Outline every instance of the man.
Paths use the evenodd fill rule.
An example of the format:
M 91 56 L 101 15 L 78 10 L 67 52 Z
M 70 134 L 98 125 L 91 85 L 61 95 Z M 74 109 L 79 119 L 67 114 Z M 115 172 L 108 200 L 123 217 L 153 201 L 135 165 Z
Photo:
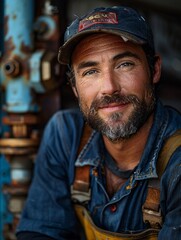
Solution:
M 161 176 L 160 185 L 160 200 L 158 197 L 159 191 L 156 187 L 152 188 L 154 194 L 148 194 L 149 184 L 157 181 L 159 172 L 156 166 L 161 151 L 167 139 L 181 128 L 181 116 L 171 108 L 164 107 L 155 94 L 155 87 L 160 78 L 161 66 L 160 57 L 155 54 L 152 32 L 143 17 L 134 10 L 126 7 L 113 7 L 111 8 L 97 8 L 81 18 L 77 18 L 67 29 L 65 35 L 65 43 L 60 49 L 58 58 L 60 63 L 69 65 L 70 71 L 69 75 L 73 90 L 78 99 L 81 111 L 69 109 L 56 113 L 52 118 L 46 128 L 36 162 L 36 167 L 34 176 L 20 224 L 17 230 L 18 239 L 82 239 L 82 225 L 84 225 L 85 239 L 158 239 L 175 239 L 179 239 L 181 234 L 181 201 L 181 147 L 176 148 Z M 151 195 L 151 205 L 158 206 L 152 196 L 159 199 L 159 208 L 155 210 L 145 208 L 148 195 Z M 83 128 L 88 125 L 93 129 L 91 134 L 85 141 Z M 161 162 L 161 166 L 165 164 Z M 144 217 L 148 215 L 148 219 Z

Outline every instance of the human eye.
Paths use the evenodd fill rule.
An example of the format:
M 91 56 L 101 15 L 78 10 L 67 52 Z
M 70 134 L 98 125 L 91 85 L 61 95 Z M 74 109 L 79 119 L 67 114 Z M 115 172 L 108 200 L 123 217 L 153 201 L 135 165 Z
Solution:
M 132 69 L 134 65 L 134 63 L 130 61 L 126 61 L 119 63 L 116 65 L 116 69 L 120 69 L 127 70 Z
M 97 73 L 97 70 L 95 69 L 91 69 L 84 71 L 82 74 L 82 76 L 90 76 Z

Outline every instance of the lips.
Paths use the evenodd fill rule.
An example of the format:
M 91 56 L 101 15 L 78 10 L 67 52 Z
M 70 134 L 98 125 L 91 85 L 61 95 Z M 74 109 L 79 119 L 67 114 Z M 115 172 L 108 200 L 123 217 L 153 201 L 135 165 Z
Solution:
M 91 106 L 91 111 L 96 112 L 99 110 L 108 111 L 118 111 L 122 110 L 130 104 L 132 103 L 133 105 L 136 100 L 136 97 L 132 95 L 128 95 L 128 96 L 117 94 L 113 94 L 115 95 L 107 95 L 99 99 L 94 100 Z
M 101 110 L 110 112 L 123 110 L 128 104 L 131 104 L 127 102 L 128 103 L 118 103 L 104 104 L 103 106 L 99 106 L 99 110 L 100 108 Z

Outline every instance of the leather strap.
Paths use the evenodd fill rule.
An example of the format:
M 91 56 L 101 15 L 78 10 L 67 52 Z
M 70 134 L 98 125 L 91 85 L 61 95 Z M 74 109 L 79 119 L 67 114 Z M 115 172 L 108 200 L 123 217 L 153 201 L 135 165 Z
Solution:
M 77 167 L 75 169 L 75 179 L 73 184 L 73 188 L 74 190 L 78 190 L 82 192 L 88 192 L 89 190 L 89 182 L 90 172 L 89 174 L 90 169 L 90 165 L 85 165 L 87 166 Z
M 159 158 L 157 164 L 157 170 L 159 178 L 160 179 L 163 173 L 164 172 L 168 162 L 174 152 L 177 148 L 181 146 L 181 129 L 179 129 L 171 136 L 167 139 L 161 152 L 159 156 Z
M 89 181 L 90 175 L 90 165 L 84 165 L 86 166 L 76 167 L 75 168 L 75 179 L 73 184 L 71 188 L 71 192 L 72 196 L 73 199 L 77 199 L 81 202 L 87 201 L 89 200 L 91 196 L 90 187 L 90 179 Z M 86 144 L 92 132 L 92 130 L 86 123 L 84 126 L 82 135 L 80 143 L 78 150 L 78 156 Z
M 92 132 L 92 128 L 86 123 L 84 125 L 82 134 L 79 146 L 77 153 L 78 156 L 86 144 Z

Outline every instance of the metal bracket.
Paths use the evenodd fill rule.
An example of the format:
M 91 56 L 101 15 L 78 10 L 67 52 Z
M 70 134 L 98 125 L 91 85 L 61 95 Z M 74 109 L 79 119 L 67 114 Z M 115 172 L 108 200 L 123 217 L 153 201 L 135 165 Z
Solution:
M 160 207 L 158 211 L 154 211 L 149 209 L 146 209 L 143 205 L 142 209 L 143 215 L 143 220 L 145 223 L 149 223 L 151 227 L 156 228 L 161 228 L 161 227 L 163 223 L 162 214 L 161 215 L 161 211 Z
M 88 192 L 77 190 L 76 191 L 73 187 L 73 185 L 71 185 L 71 196 L 72 200 L 80 203 L 88 202 L 90 200 L 91 196 L 91 189 L 89 188 Z

